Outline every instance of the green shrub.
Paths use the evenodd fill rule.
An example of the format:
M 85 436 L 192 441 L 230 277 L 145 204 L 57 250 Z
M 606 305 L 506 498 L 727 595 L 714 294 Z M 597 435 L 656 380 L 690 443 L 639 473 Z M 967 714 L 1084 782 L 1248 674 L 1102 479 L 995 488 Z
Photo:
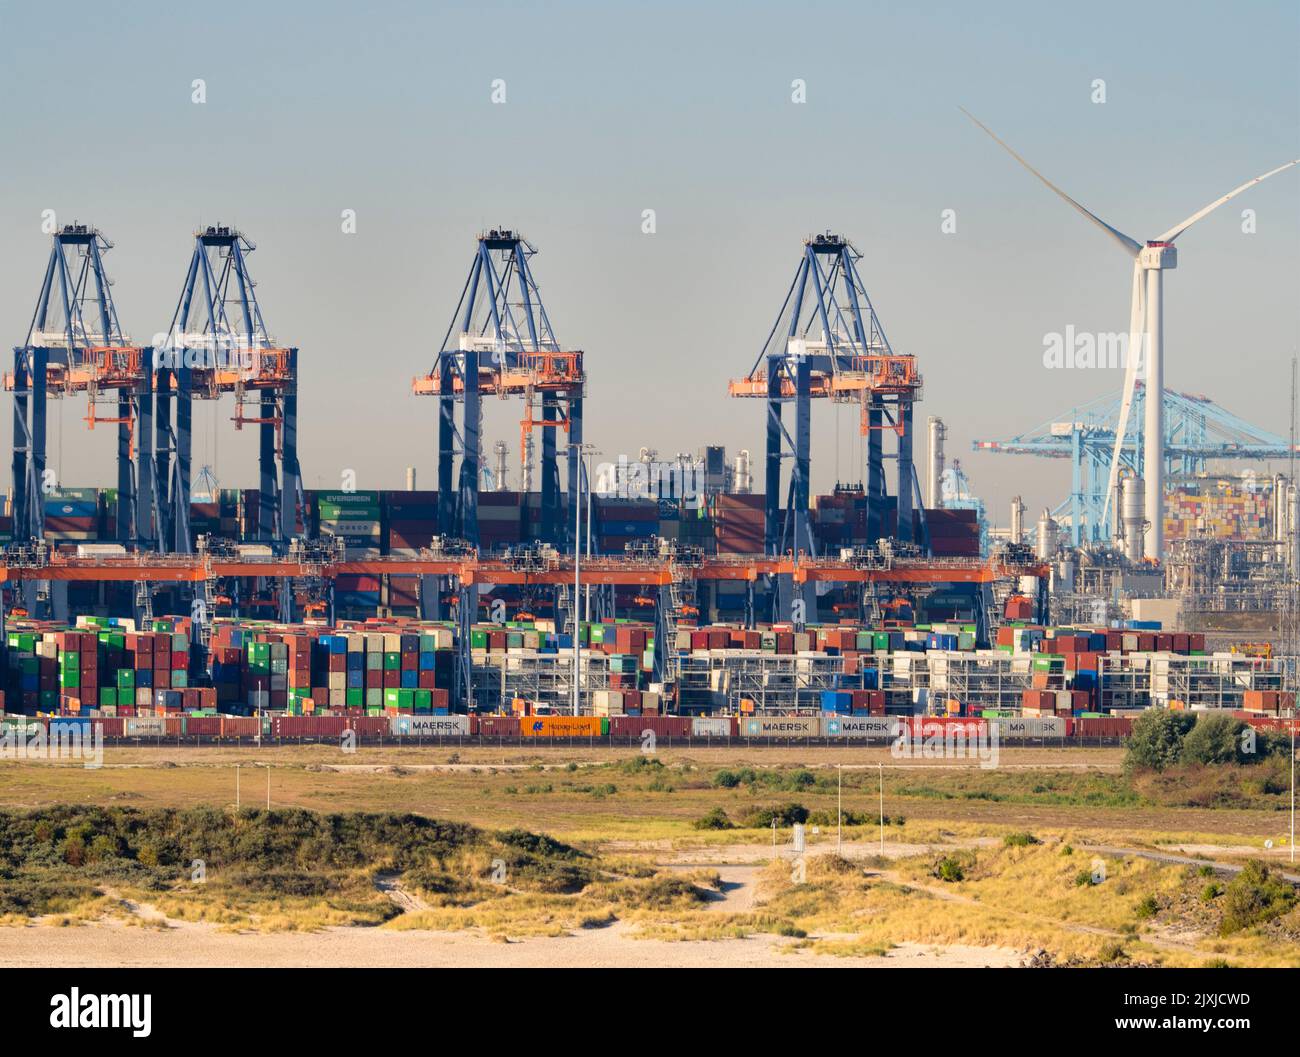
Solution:
M 1159 771 L 1178 764 L 1182 757 L 1185 737 L 1197 719 L 1192 713 L 1153 708 L 1145 711 L 1134 720 L 1125 758 L 1126 767 L 1146 768 Z
M 1247 728 L 1244 722 L 1228 713 L 1203 713 L 1183 741 L 1182 762 L 1205 764 L 1227 764 L 1245 762 L 1249 758 L 1242 750 L 1241 732 Z
M 1268 865 L 1259 860 L 1251 859 L 1227 886 L 1224 892 L 1224 914 L 1219 931 L 1225 935 L 1266 922 L 1287 912 L 1296 902 L 1296 890 L 1288 883 L 1272 876 Z
M 1027 832 L 1013 832 L 1005 835 L 1003 839 L 1003 845 L 1008 848 L 1015 847 L 1023 847 L 1040 844 L 1042 842 L 1032 834 Z
M 774 820 L 778 826 L 785 827 L 805 823 L 809 817 L 809 811 L 797 802 L 786 803 L 753 809 L 744 816 L 741 823 L 744 828 L 770 828 Z
M 933 871 L 933 876 L 942 881 L 952 883 L 959 882 L 964 879 L 964 872 L 961 865 L 955 858 L 946 857 L 938 861 Z
M 724 830 L 736 828 L 722 807 L 714 807 L 703 817 L 695 820 L 691 825 L 698 830 Z

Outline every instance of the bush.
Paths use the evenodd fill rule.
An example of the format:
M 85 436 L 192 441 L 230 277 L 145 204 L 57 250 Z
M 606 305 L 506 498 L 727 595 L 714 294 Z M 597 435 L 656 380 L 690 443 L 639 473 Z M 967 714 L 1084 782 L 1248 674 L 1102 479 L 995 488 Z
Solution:
M 744 828 L 770 828 L 774 820 L 778 826 L 785 827 L 805 823 L 809 817 L 809 811 L 798 803 L 791 802 L 782 804 L 758 808 L 746 814 L 741 821 Z
M 698 830 L 725 830 L 735 828 L 725 811 L 720 807 L 714 807 L 703 817 L 695 820 L 691 825 Z
M 1132 768 L 1137 767 L 1160 771 L 1177 764 L 1181 761 L 1186 736 L 1196 721 L 1195 716 L 1187 712 L 1152 708 L 1142 713 L 1133 723 L 1125 760 L 1126 767 Z
M 1246 762 L 1250 758 L 1243 751 L 1241 732 L 1247 728 L 1244 722 L 1227 713 L 1202 714 L 1183 741 L 1182 758 L 1183 762 L 1206 764 L 1226 764 Z
M 1032 834 L 1027 832 L 1015 832 L 1004 835 L 1003 844 L 1006 848 L 1017 847 L 1023 847 L 1040 844 L 1042 842 Z
M 1135 912 L 1138 919 L 1142 920 L 1155 917 L 1159 910 L 1159 902 L 1155 895 L 1148 895 L 1140 901 Z
M 722 788 L 734 788 L 746 783 L 753 785 L 757 777 L 755 772 L 750 768 L 736 770 L 722 769 L 715 773 L 712 780 L 713 785 Z
M 1200 898 L 1203 903 L 1210 904 L 1222 894 L 1222 888 L 1216 883 L 1210 883 L 1204 887 L 1201 893 Z
M 1268 865 L 1259 860 L 1251 859 L 1224 890 L 1224 914 L 1219 931 L 1225 935 L 1271 920 L 1290 910 L 1296 901 L 1296 892 L 1290 884 L 1271 875 Z
M 878 820 L 876 816 L 866 812 L 858 812 L 845 808 L 840 814 L 840 820 L 844 826 L 860 826 L 876 823 Z M 833 827 L 837 825 L 836 811 L 832 810 L 819 810 L 811 812 L 808 819 L 809 824 L 820 826 Z M 890 822 L 889 818 L 885 817 L 886 825 Z
M 933 876 L 942 881 L 952 883 L 959 882 L 964 879 L 964 872 L 960 863 L 955 858 L 947 857 L 938 862 L 933 871 Z

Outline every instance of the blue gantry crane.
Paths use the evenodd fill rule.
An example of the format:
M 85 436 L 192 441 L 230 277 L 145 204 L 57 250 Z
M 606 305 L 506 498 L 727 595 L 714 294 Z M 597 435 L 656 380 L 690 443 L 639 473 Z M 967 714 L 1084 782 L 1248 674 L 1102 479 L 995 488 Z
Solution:
M 582 351 L 564 349 L 556 339 L 530 263 L 537 250 L 518 233 L 507 229 L 494 229 L 479 235 L 475 255 L 455 312 L 431 370 L 413 380 L 414 394 L 437 397 L 439 408 L 438 449 L 439 533 L 479 545 L 478 500 L 481 478 L 481 398 L 488 395 L 521 397 L 525 405 L 520 424 L 520 457 L 526 469 L 533 429 L 542 430 L 539 472 L 541 489 L 540 523 L 533 536 L 566 549 L 572 517 L 563 516 L 557 453 L 557 434 L 566 433 L 569 511 L 576 499 L 585 381 Z M 456 405 L 461 406 L 461 422 L 456 426 Z
M 267 329 L 247 265 L 247 256 L 257 247 L 239 231 L 229 226 L 215 225 L 195 231 L 193 251 L 180 297 L 163 345 L 153 354 L 156 430 L 155 459 L 160 498 L 156 538 L 159 549 L 188 554 L 192 549 L 190 530 L 192 424 L 194 400 L 218 401 L 229 392 L 235 400 L 234 428 L 255 424 L 259 431 L 259 485 L 258 540 L 285 544 L 295 533 L 298 508 L 304 499 L 297 447 L 298 348 L 278 346 Z
M 866 440 L 865 488 L 868 499 L 868 537 L 874 539 L 886 535 L 888 496 L 885 469 L 885 432 L 896 436 L 896 539 L 914 543 L 913 509 L 923 510 L 919 481 L 913 463 L 913 404 L 920 399 L 922 381 L 914 357 L 893 352 L 856 268 L 862 255 L 847 238 L 829 232 L 808 238 L 782 308 L 750 373 L 729 383 L 730 396 L 766 400 L 766 461 L 765 550 L 769 555 L 790 552 L 816 553 L 810 518 L 811 400 L 821 398 L 860 405 L 860 432 Z M 792 463 L 784 515 L 781 508 L 782 460 Z M 783 403 L 795 404 L 794 434 L 790 433 L 782 419 Z
M 1106 487 L 1120 408 L 1120 396 L 1107 394 L 1007 440 L 974 440 L 973 450 L 1015 455 L 1026 455 L 1071 460 L 1071 494 L 1053 509 L 1053 516 L 1070 518 L 1072 545 L 1111 539 L 1111 525 L 1103 521 Z M 1215 403 L 1210 397 L 1165 390 L 1164 397 L 1165 474 L 1191 476 L 1204 471 L 1209 460 L 1264 460 L 1290 457 L 1290 441 L 1249 423 Z M 1136 430 L 1131 427 L 1120 452 L 1123 464 L 1136 474 L 1142 475 L 1142 445 Z M 1142 422 L 1146 389 L 1138 382 L 1130 422 Z
M 13 393 L 13 530 L 15 539 L 44 538 L 44 497 L 62 487 L 47 466 L 47 401 L 85 393 L 87 400 L 86 424 L 92 431 L 97 424 L 117 425 L 117 503 L 114 535 L 123 543 L 133 542 L 147 521 L 153 503 L 151 445 L 151 375 L 147 361 L 150 350 L 134 345 L 121 327 L 102 257 L 113 247 L 101 232 L 89 225 L 73 223 L 53 232 L 52 247 L 33 317 L 23 344 L 14 348 L 14 371 L 5 374 L 5 388 Z

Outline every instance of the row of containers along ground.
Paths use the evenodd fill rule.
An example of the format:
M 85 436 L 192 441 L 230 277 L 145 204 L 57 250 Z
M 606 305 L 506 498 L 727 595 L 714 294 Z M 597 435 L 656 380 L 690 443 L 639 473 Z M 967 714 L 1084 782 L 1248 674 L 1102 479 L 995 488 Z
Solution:
M 1292 705 L 1281 660 L 1232 651 L 1206 652 L 1204 638 L 1149 626 L 1109 629 L 1004 624 L 989 648 L 977 648 L 973 626 L 952 623 L 880 629 L 852 624 L 747 629 L 735 626 L 680 627 L 671 646 L 671 665 L 656 664 L 657 644 L 652 625 L 623 620 L 579 624 L 578 719 L 798 717 L 823 721 L 924 715 L 949 719 L 1125 719 L 1152 705 L 1174 709 L 1225 709 L 1265 717 L 1283 716 Z M 507 716 L 520 719 L 573 716 L 574 641 L 545 620 L 472 626 L 466 651 L 450 624 L 401 619 L 326 626 L 219 620 L 203 644 L 187 618 L 164 618 L 138 629 L 130 619 L 83 617 L 72 627 L 29 621 L 10 623 L 5 639 L 3 710 L 8 715 L 116 719 L 248 717 L 282 719 Z

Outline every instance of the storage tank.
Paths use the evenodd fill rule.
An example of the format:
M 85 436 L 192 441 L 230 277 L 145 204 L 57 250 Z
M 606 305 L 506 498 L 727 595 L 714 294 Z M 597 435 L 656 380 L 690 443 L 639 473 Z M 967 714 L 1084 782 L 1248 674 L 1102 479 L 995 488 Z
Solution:
M 1288 537 L 1288 529 L 1289 509 L 1287 504 L 1288 500 L 1288 485 L 1286 477 L 1280 473 L 1274 477 L 1272 504 L 1273 533 L 1272 537 L 1275 542 L 1285 542 Z
M 1013 499 L 1011 505 L 1010 540 L 1013 544 L 1021 544 L 1023 540 L 1023 531 L 1025 507 L 1022 497 L 1017 495 Z
M 1041 559 L 1050 559 L 1056 552 L 1058 547 L 1059 527 L 1050 514 L 1050 510 L 1045 509 L 1037 522 L 1037 538 L 1035 550 L 1036 556 Z
M 1143 479 L 1136 476 L 1128 476 L 1120 479 L 1120 520 L 1124 553 L 1133 561 L 1139 560 L 1143 554 L 1143 540 L 1146 523 L 1144 485 Z
M 738 452 L 735 460 L 734 475 L 734 484 L 735 492 L 741 494 L 750 494 L 752 490 L 752 479 L 750 453 L 747 449 L 743 449 Z
M 942 497 L 941 482 L 945 466 L 944 440 L 946 436 L 946 427 L 940 418 L 932 416 L 928 418 L 928 440 L 929 466 L 927 483 L 926 508 L 937 509 L 942 507 Z

